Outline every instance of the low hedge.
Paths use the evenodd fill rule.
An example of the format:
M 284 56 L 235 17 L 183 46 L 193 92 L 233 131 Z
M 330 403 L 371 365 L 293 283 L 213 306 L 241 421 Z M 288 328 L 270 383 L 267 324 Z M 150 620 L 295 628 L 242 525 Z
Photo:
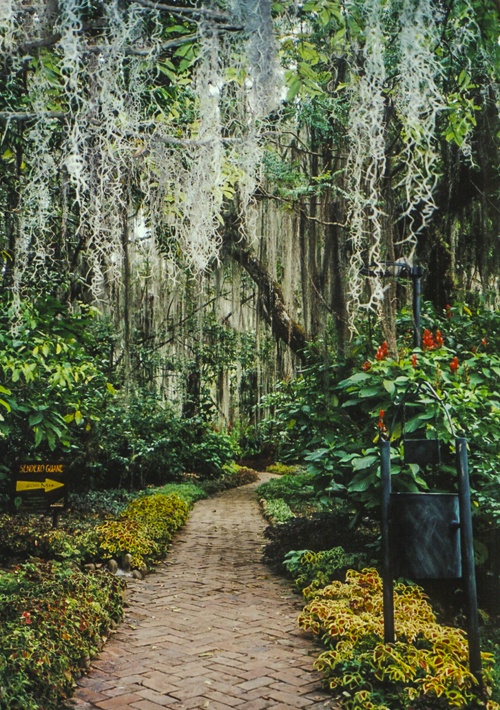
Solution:
M 7 710 L 51 710 L 57 708 L 62 700 L 72 695 L 75 676 L 89 665 L 91 659 L 101 648 L 110 627 L 122 618 L 124 582 L 104 569 L 85 574 L 76 565 L 33 559 L 7 571 L 0 571 L 0 616 L 2 631 L 0 635 L 0 708 Z
M 313 633 L 326 648 L 315 663 L 316 668 L 322 671 L 330 688 L 338 695 L 342 707 L 348 710 L 399 710 L 465 708 L 500 710 L 500 705 L 492 700 L 483 700 L 477 692 L 477 682 L 468 669 L 468 651 L 466 635 L 462 630 L 437 623 L 434 613 L 421 588 L 415 585 L 396 583 L 394 590 L 395 620 L 397 635 L 395 643 L 384 643 L 383 595 L 381 578 L 375 569 L 365 569 L 360 572 L 348 570 L 345 583 L 338 581 L 309 593 L 310 601 L 298 619 L 300 627 Z M 493 659 L 492 654 L 482 653 L 486 698 L 491 690 Z
M 142 567 L 163 557 L 175 531 L 187 520 L 189 505 L 176 495 L 153 494 L 136 498 L 128 503 L 119 515 L 105 520 L 95 515 L 79 522 L 71 516 L 62 523 L 67 529 L 52 529 L 49 522 L 31 517 L 0 516 L 0 558 L 5 562 L 17 557 L 17 564 L 11 569 L 0 572 L 0 710 L 53 710 L 72 693 L 76 676 L 89 665 L 91 659 L 101 648 L 110 627 L 121 619 L 123 607 L 122 593 L 125 587 L 123 579 L 113 575 L 102 566 L 87 573 L 80 571 L 82 563 L 130 554 L 133 567 Z
M 189 511 L 188 505 L 175 494 L 167 495 L 155 494 L 137 498 L 127 505 L 119 519 L 107 521 L 96 530 L 99 539 L 100 549 L 104 558 L 116 557 L 120 558 L 127 553 L 131 555 L 131 566 L 138 568 L 143 567 L 162 558 L 165 554 L 174 534 L 186 521 Z

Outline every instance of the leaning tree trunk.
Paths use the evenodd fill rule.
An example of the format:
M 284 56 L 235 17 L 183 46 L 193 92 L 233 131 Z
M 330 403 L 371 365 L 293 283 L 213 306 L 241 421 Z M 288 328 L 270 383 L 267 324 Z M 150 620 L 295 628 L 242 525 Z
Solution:
M 258 287 L 259 293 L 259 300 L 264 318 L 270 326 L 275 337 L 287 344 L 294 353 L 302 360 L 306 359 L 305 350 L 309 344 L 310 338 L 301 324 L 295 321 L 288 312 L 284 297 L 280 286 L 270 275 L 264 263 L 255 255 L 245 239 L 240 237 L 239 241 L 232 241 L 228 248 L 230 254 L 247 272 Z

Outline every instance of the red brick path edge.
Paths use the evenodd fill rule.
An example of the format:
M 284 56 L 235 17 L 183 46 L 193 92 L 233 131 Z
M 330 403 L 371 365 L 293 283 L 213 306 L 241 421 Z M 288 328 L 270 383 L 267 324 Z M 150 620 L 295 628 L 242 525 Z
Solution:
M 316 653 L 312 640 L 297 628 L 296 620 L 302 601 L 286 581 L 272 575 L 261 561 L 265 525 L 254 490 L 257 484 L 251 484 L 197 503 L 186 525 L 177 536 L 167 559 L 142 581 L 130 580 L 124 622 L 112 636 L 88 675 L 81 679 L 70 706 L 79 710 L 159 710 L 163 708 L 223 710 L 230 708 L 246 710 L 338 707 L 321 687 L 320 676 L 312 668 Z M 261 480 L 268 480 L 269 474 L 261 474 Z

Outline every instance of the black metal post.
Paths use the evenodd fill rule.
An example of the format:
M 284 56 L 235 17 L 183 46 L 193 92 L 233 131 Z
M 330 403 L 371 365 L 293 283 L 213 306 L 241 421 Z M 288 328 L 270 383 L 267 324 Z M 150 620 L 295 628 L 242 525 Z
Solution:
M 468 466 L 467 443 L 466 438 L 456 437 L 456 460 L 459 490 L 460 524 L 462 555 L 462 572 L 467 604 L 469 663 L 471 672 L 476 678 L 481 688 L 482 685 L 482 666 L 480 648 L 479 626 L 477 596 L 474 559 L 470 490 Z
M 421 281 L 424 271 L 423 267 L 419 266 L 415 266 L 411 268 L 410 273 L 413 284 L 413 306 L 414 328 L 414 347 L 421 347 Z
M 382 568 L 383 590 L 384 630 L 384 639 L 385 643 L 393 643 L 395 638 L 394 611 L 394 585 L 391 566 L 390 543 L 390 505 L 391 483 L 390 441 L 385 440 L 381 440 L 381 471 L 382 493 L 381 518 L 382 548 Z

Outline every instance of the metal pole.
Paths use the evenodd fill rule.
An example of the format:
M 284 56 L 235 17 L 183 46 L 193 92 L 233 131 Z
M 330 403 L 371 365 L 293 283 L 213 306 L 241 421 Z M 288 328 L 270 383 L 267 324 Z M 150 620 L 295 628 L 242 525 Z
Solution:
M 468 466 L 467 443 L 466 438 L 456 437 L 456 461 L 459 489 L 460 525 L 462 555 L 463 579 L 466 596 L 468 627 L 469 664 L 471 672 L 476 678 L 480 687 L 482 687 L 482 669 L 480 645 L 478 610 L 474 558 L 470 490 Z
M 385 440 L 381 440 L 381 470 L 382 492 L 381 519 L 382 547 L 382 568 L 383 590 L 384 630 L 384 639 L 385 643 L 393 643 L 395 638 L 394 611 L 394 586 L 391 566 L 390 545 L 390 504 L 391 484 L 390 441 Z
M 421 280 L 424 271 L 422 266 L 416 266 L 411 268 L 410 274 L 413 282 L 413 306 L 414 328 L 414 347 L 421 347 Z

